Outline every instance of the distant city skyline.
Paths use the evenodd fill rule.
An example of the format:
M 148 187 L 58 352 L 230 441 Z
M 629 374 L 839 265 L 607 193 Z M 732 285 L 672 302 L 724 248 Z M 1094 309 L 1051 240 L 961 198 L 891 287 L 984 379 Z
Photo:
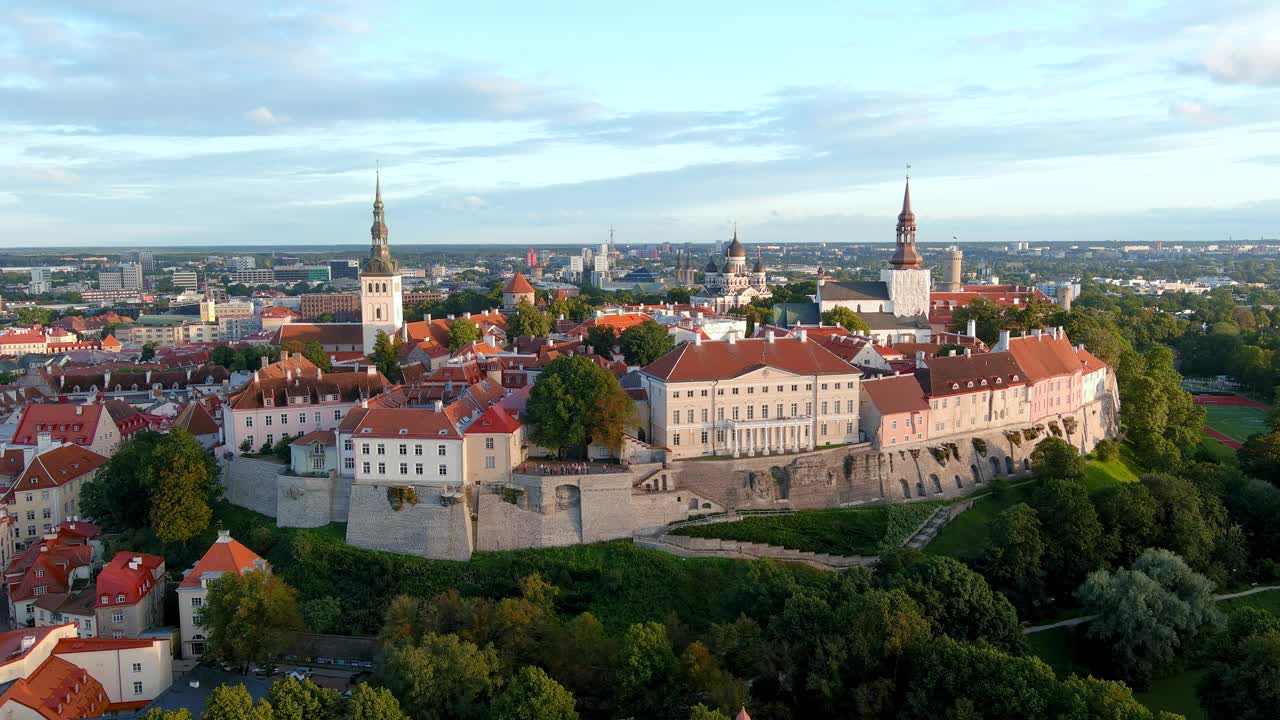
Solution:
M 849 3 L 788 7 L 757 1 L 732 5 L 655 2 L 632 8 L 586 3 L 448 5 L 327 0 L 285 10 L 247 2 L 200 4 L 14 0 L 0 15 L 0 247 L 179 246 L 217 250 L 262 244 L 295 253 L 317 245 L 367 245 L 375 163 L 381 167 L 391 247 L 436 244 L 570 245 L 601 243 L 614 225 L 619 244 L 726 241 L 736 221 L 743 242 L 892 242 L 904 168 L 910 162 L 920 244 L 929 248 L 949 242 L 1208 242 L 1280 236 L 1280 7 L 1275 2 L 1007 3 L 984 0 L 891 7 Z

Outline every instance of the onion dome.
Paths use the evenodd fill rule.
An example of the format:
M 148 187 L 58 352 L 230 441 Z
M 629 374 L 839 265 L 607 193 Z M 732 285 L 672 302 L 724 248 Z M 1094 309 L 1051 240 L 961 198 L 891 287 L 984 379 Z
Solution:
M 746 258 L 745 248 L 738 239 L 736 229 L 735 230 L 734 235 L 730 244 L 726 252 L 726 256 L 732 258 Z
M 715 273 L 719 272 L 719 269 L 714 258 L 709 259 L 704 269 L 705 272 L 710 273 Z

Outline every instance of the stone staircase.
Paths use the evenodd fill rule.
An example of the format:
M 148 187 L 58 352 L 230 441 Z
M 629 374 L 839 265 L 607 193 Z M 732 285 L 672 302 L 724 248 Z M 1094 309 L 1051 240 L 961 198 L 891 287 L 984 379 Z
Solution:
M 939 507 L 919 530 L 906 542 L 905 547 L 921 551 L 941 530 L 951 520 L 952 514 L 950 506 Z

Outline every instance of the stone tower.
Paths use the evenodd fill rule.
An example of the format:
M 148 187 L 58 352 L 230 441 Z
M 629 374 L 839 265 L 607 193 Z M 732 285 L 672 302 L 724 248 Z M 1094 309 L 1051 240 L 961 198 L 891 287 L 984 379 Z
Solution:
M 402 279 L 389 251 L 388 230 L 385 220 L 383 200 L 381 195 L 379 174 L 377 178 L 371 230 L 371 246 L 370 255 L 360 275 L 360 299 L 363 335 L 363 353 L 372 354 L 378 330 L 392 338 L 404 323 L 403 310 Z
M 945 270 L 945 278 L 940 289 L 944 292 L 961 292 L 963 288 L 962 279 L 962 266 L 963 254 L 961 250 L 958 246 L 952 246 L 948 251 L 947 264 Z

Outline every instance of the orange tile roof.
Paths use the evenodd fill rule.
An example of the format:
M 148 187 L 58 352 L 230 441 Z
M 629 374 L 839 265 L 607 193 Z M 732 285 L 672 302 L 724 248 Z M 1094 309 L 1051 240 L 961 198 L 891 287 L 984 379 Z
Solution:
M 799 375 L 849 374 L 859 372 L 818 342 L 789 338 L 778 338 L 771 342 L 766 339 L 744 339 L 734 343 L 722 342 L 684 343 L 642 369 L 645 373 L 670 382 L 716 380 L 734 378 L 759 368 L 770 367 Z
M 49 720 L 78 720 L 97 717 L 103 714 L 109 702 L 102 684 L 83 669 L 56 655 L 52 655 L 26 679 L 18 678 L 0 697 L 0 707 L 10 701 L 26 706 Z
M 173 427 L 185 430 L 195 436 L 218 433 L 219 429 L 216 421 L 202 403 L 193 400 L 183 407 L 174 420 Z
M 34 403 L 27 406 L 15 431 L 13 443 L 23 445 L 37 445 L 39 432 L 50 432 L 53 440 L 87 446 L 93 444 L 95 431 L 98 426 L 104 407 L 96 404 L 82 405 L 67 403 Z
M 275 343 L 280 345 L 293 341 L 305 343 L 313 341 L 325 346 L 337 345 L 363 347 L 363 326 L 358 323 L 339 323 L 327 324 L 294 322 L 281 325 L 275 336 Z
M 534 294 L 535 290 L 522 273 L 516 272 L 514 276 L 510 279 L 503 289 L 503 293 L 526 294 Z
M 878 379 L 861 382 L 861 391 L 880 411 L 884 415 L 926 411 L 931 407 L 922 387 L 913 374 L 886 376 Z
M 45 587 L 41 594 L 67 592 L 70 588 L 70 575 L 76 568 L 91 566 L 94 548 L 85 544 L 74 545 L 65 543 L 58 537 L 32 545 L 12 560 L 5 576 L 15 576 L 21 571 L 21 577 L 8 577 L 9 593 L 13 601 L 28 600 L 37 596 L 36 588 Z
M 118 650 L 148 648 L 160 641 L 154 639 L 102 638 L 69 638 L 61 638 L 53 648 L 53 654 L 73 654 L 83 652 L 93 652 L 107 650 Z
M 591 327 L 610 327 L 619 333 L 625 329 L 653 320 L 650 315 L 642 313 L 623 313 L 625 314 L 604 315 L 589 318 L 571 330 L 567 334 L 585 336 Z
M 462 438 L 457 428 L 447 413 L 421 408 L 368 408 L 352 430 L 353 438 L 415 438 L 458 439 Z
M 1069 341 L 1064 332 L 1057 337 L 1044 331 L 1039 337 L 1029 336 L 1011 338 L 1009 342 L 1009 352 L 1032 383 L 1051 378 L 1071 375 L 1081 370 L 1081 366 Z
M 1076 356 L 1080 363 L 1085 373 L 1091 373 L 1108 367 L 1107 364 L 1084 348 L 1082 347 L 1076 350 Z
M 229 534 L 219 537 L 210 547 L 203 556 L 185 576 L 179 587 L 200 587 L 202 575 L 209 573 L 233 573 L 242 574 L 248 571 L 263 568 L 269 568 L 269 564 L 254 552 L 239 542 L 230 538 Z
M 290 396 L 308 396 L 310 401 L 308 405 L 324 404 L 323 395 L 337 396 L 338 400 L 329 402 L 354 402 L 362 398 L 376 395 L 389 383 L 379 371 L 371 375 L 366 372 L 331 372 L 319 377 L 308 375 L 287 380 L 282 377 L 261 379 L 251 382 L 228 400 L 232 410 L 252 410 L 265 408 L 264 398 L 271 397 L 274 407 L 287 410 L 297 408 L 287 404 L 286 398 Z
M 136 604 L 156 587 L 155 571 L 164 564 L 164 558 L 154 555 L 121 551 L 103 567 L 96 580 L 96 607 L 105 607 Z M 136 567 L 132 564 L 135 558 L 140 559 Z M 122 601 L 117 598 L 124 596 Z

